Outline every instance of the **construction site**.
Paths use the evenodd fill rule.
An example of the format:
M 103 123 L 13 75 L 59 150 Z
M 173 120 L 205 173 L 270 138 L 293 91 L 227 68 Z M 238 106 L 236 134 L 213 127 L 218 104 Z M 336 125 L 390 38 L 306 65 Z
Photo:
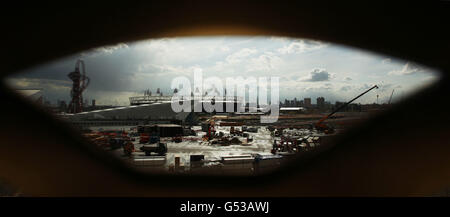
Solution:
M 148 89 L 142 96 L 130 97 L 130 105 L 97 110 L 83 111 L 83 98 L 82 94 L 89 84 L 89 79 L 86 75 L 83 61 L 79 60 L 76 64 L 75 70 L 68 75 L 73 82 L 73 86 L 70 94 L 72 98 L 67 113 L 58 114 L 58 117 L 69 122 L 81 131 L 83 135 L 95 145 L 121 159 L 127 164 L 143 172 L 158 173 L 189 174 L 233 175 L 256 175 L 270 172 L 282 166 L 291 159 L 303 156 L 308 153 L 318 152 L 322 146 L 329 144 L 350 126 L 354 125 L 363 120 L 372 112 L 379 110 L 379 106 L 367 106 L 363 111 L 361 105 L 356 109 L 348 109 L 358 104 L 351 104 L 356 100 L 377 87 L 373 86 L 347 102 L 330 107 L 323 107 L 323 98 L 317 100 L 317 105 L 313 106 L 296 107 L 279 105 L 280 114 L 276 123 L 262 124 L 259 117 L 268 113 L 261 112 L 248 113 L 230 112 L 214 113 L 202 112 L 174 112 L 170 107 L 172 100 L 171 96 L 166 96 L 158 89 L 154 95 Z M 226 103 L 232 103 L 234 107 L 245 106 L 238 98 L 222 99 Z

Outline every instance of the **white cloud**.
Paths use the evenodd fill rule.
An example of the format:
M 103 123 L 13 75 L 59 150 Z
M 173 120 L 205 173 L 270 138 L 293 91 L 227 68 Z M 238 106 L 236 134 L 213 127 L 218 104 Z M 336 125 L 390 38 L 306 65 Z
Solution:
M 230 48 L 227 46 L 220 46 L 219 49 L 224 52 L 226 52 L 230 51 Z
M 320 81 L 329 81 L 332 76 L 331 74 L 324 69 L 316 68 L 311 71 L 309 76 L 306 77 L 301 79 L 301 81 L 319 82 Z
M 382 60 L 382 64 L 390 64 L 391 63 L 391 59 L 390 58 L 386 58 Z
M 111 46 L 106 46 L 99 48 L 95 49 L 96 51 L 100 51 L 104 53 L 109 53 L 109 54 L 119 49 L 123 49 L 128 48 L 128 45 L 125 43 L 119 43 L 119 44 Z
M 282 59 L 271 52 L 267 52 L 255 58 L 250 59 L 248 64 L 247 71 L 251 72 L 254 71 L 262 71 L 266 72 L 278 69 L 277 65 L 278 66 L 282 63 Z
M 12 87 L 18 89 L 30 89 L 37 88 L 49 90 L 59 91 L 63 91 L 70 90 L 71 88 L 72 82 L 68 81 L 50 79 L 30 78 L 14 78 L 8 80 L 8 84 Z
M 104 54 L 108 55 L 113 53 L 118 50 L 129 48 L 129 46 L 125 43 L 120 43 L 118 44 L 109 46 L 105 46 L 97 48 L 92 49 L 87 52 L 83 52 L 82 51 L 81 56 L 84 57 L 88 56 L 93 57 Z
M 271 42 L 272 41 L 279 42 L 287 42 L 291 41 L 291 39 L 287 37 L 270 37 Z
M 292 42 L 288 45 L 283 46 L 283 47 L 278 49 L 278 52 L 282 54 L 288 54 L 301 53 L 309 51 L 316 50 L 322 48 L 326 46 L 324 43 L 316 41 L 309 41 L 301 40 L 297 40 Z
M 409 62 L 407 62 L 401 69 L 397 70 L 393 70 L 388 73 L 390 75 L 411 75 L 416 73 L 422 71 L 422 69 L 416 65 Z
M 227 62 L 230 63 L 238 63 L 245 59 L 245 58 L 250 56 L 258 52 L 257 51 L 256 49 L 246 48 L 244 48 L 240 50 L 239 51 L 227 56 L 226 59 Z
M 352 87 L 350 86 L 344 86 L 339 89 L 342 91 L 348 91 L 352 89 Z

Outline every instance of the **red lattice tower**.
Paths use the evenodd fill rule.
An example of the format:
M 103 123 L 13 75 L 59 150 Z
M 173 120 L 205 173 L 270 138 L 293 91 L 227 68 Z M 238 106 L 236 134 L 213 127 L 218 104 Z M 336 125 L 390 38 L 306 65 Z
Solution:
M 69 113 L 78 113 L 83 111 L 83 100 L 82 93 L 86 88 L 89 84 L 90 80 L 86 75 L 85 66 L 83 60 L 78 60 L 75 67 L 75 71 L 72 72 L 68 74 L 68 76 L 73 82 L 73 86 L 71 91 L 71 95 L 72 99 L 69 105 Z M 80 64 L 82 67 L 82 72 L 80 72 Z

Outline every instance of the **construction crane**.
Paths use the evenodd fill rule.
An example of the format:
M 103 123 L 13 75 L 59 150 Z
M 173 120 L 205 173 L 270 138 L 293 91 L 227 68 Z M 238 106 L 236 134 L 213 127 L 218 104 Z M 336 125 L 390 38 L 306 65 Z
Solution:
M 388 103 L 390 106 L 392 98 L 392 97 L 395 89 L 394 88 L 389 99 Z
M 323 122 L 332 116 L 332 115 L 341 110 L 360 97 L 364 95 L 373 89 L 378 89 L 378 87 L 379 86 L 375 85 L 374 86 L 362 93 L 348 102 L 342 105 L 336 109 L 326 116 L 321 119 L 315 124 L 315 128 L 320 131 L 327 133 L 333 133 L 335 129 L 331 128 L 325 124 Z
M 86 73 L 84 61 L 79 59 L 76 63 L 75 67 L 75 71 L 72 72 L 68 74 L 68 76 L 73 82 L 73 86 L 70 93 L 72 98 L 72 99 L 69 105 L 69 113 L 78 113 L 83 111 L 83 100 L 82 93 L 86 88 L 89 84 L 90 80 L 86 75 Z M 80 72 L 80 64 L 82 68 L 82 72 Z

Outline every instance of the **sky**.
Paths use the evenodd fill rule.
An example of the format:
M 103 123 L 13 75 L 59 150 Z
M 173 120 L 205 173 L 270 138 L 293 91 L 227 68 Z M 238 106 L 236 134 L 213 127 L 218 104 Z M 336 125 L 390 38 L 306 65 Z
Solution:
M 201 69 L 204 79 L 214 76 L 224 80 L 228 77 L 279 77 L 280 100 L 311 97 L 314 104 L 319 96 L 332 103 L 339 101 L 347 101 L 376 84 L 380 87 L 357 100 L 356 103 L 376 103 L 379 94 L 379 103 L 387 103 L 394 88 L 393 102 L 398 101 L 432 83 L 438 79 L 438 73 L 426 67 L 407 61 L 379 55 L 358 49 L 313 40 L 278 37 L 230 37 L 198 37 L 162 38 L 129 43 L 125 43 L 93 49 L 83 52 L 24 71 L 8 78 L 7 82 L 12 88 L 21 89 L 42 88 L 45 99 L 54 103 L 58 100 L 70 101 L 70 91 L 72 82 L 66 75 L 74 70 L 77 59 L 83 59 L 86 66 L 86 72 L 91 81 L 83 95 L 84 99 L 90 100 L 95 99 L 98 105 L 129 105 L 128 97 L 142 95 L 145 89 L 150 89 L 154 94 L 159 87 L 165 95 L 172 95 L 171 82 L 175 77 L 184 76 L 192 80 L 194 71 Z

